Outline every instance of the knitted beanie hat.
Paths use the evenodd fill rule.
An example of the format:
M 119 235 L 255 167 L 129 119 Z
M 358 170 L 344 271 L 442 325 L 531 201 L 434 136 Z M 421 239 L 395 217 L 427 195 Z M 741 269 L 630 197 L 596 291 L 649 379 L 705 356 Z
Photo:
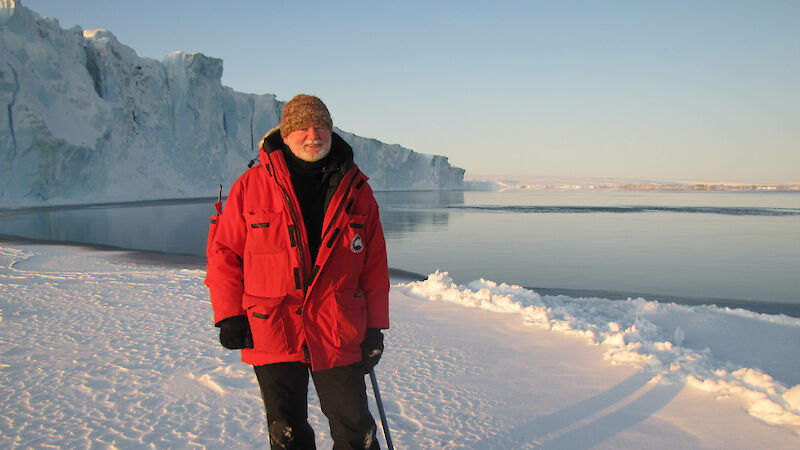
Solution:
M 310 127 L 315 127 L 332 129 L 332 120 L 329 111 L 323 102 L 317 97 L 303 94 L 299 94 L 290 100 L 284 107 L 280 125 L 281 138 L 285 138 L 293 131 L 306 129 Z

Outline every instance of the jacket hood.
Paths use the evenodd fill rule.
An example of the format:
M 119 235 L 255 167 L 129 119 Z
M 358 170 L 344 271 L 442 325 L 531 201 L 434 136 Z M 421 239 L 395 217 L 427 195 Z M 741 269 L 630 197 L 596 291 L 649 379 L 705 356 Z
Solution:
M 338 166 L 343 165 L 341 168 L 345 172 L 351 168 L 354 162 L 354 154 L 351 146 L 342 138 L 336 132 L 332 131 L 331 138 L 332 139 L 330 152 L 332 156 L 331 161 Z M 286 147 L 281 136 L 279 127 L 275 127 L 266 133 L 262 139 L 260 147 L 259 159 L 263 165 L 267 163 L 268 154 L 278 150 L 282 150 Z

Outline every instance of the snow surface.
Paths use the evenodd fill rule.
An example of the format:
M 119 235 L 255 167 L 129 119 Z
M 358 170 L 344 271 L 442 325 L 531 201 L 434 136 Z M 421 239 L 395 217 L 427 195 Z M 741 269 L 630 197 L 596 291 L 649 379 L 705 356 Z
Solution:
M 479 280 L 463 286 L 453 285 L 446 273 L 434 273 L 425 281 L 392 280 L 391 303 L 392 327 L 386 333 L 387 352 L 376 370 L 395 445 L 398 449 L 631 448 L 800 448 L 800 359 L 795 351 L 800 343 L 800 319 L 703 306 L 689 307 L 632 299 L 628 301 L 545 296 L 523 288 Z M 201 264 L 166 262 L 156 254 L 14 241 L 0 243 L 0 448 L 264 448 L 266 444 L 263 408 L 252 370 L 218 344 Z M 321 449 L 332 446 L 326 424 L 312 389 L 310 419 Z
M 214 196 L 219 183 L 228 189 L 257 154 L 262 136 L 279 123 L 284 103 L 269 95 L 243 94 L 221 84 L 223 61 L 198 53 L 173 52 L 159 61 L 139 56 L 135 50 L 119 42 L 110 30 L 61 29 L 57 20 L 45 18 L 17 3 L 4 0 L 0 5 L 0 161 L 0 202 L 5 206 L 23 206 L 117 201 Z M 461 188 L 464 170 L 450 165 L 446 157 L 421 154 L 402 147 L 358 136 L 336 129 L 354 148 L 355 159 L 376 190 Z M 335 123 L 335 105 L 331 105 Z

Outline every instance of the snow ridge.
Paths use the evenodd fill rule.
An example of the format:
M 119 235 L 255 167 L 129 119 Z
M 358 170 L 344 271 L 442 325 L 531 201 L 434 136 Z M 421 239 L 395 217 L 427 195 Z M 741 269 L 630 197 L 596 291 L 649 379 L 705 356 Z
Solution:
M 456 285 L 446 272 L 437 271 L 423 281 L 410 282 L 398 286 L 409 295 L 428 300 L 449 302 L 490 311 L 518 314 L 526 324 L 541 328 L 579 335 L 591 343 L 606 346 L 605 358 L 615 363 L 635 363 L 646 367 L 654 378 L 679 381 L 723 397 L 735 394 L 745 395 L 748 402 L 747 410 L 753 416 L 772 425 L 788 425 L 800 435 L 800 376 L 791 368 L 795 345 L 775 346 L 775 342 L 800 343 L 800 319 L 762 314 L 713 306 L 685 306 L 661 303 L 640 298 L 619 301 L 597 298 L 574 298 L 562 295 L 554 296 L 541 295 L 523 287 L 481 279 L 464 285 Z

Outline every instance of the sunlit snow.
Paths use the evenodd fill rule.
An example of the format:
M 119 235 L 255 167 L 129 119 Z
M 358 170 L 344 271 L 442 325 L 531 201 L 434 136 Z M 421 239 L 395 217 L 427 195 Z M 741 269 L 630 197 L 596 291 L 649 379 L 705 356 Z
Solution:
M 800 340 L 800 319 L 699 306 L 687 307 L 635 299 L 624 301 L 546 296 L 521 288 L 479 280 L 464 286 L 454 285 L 445 273 L 434 273 L 425 281 L 394 280 L 390 299 L 392 326 L 386 333 L 387 352 L 377 371 L 396 448 L 755 448 L 796 448 L 800 443 L 797 346 Z M 131 260 L 126 251 L 0 242 L 0 405 L 4 413 L 0 425 L 0 447 L 34 447 L 264 448 L 266 444 L 263 407 L 252 370 L 218 343 L 201 265 L 163 265 L 155 253 Z M 331 447 L 327 425 L 312 389 L 310 419 L 321 449 Z

